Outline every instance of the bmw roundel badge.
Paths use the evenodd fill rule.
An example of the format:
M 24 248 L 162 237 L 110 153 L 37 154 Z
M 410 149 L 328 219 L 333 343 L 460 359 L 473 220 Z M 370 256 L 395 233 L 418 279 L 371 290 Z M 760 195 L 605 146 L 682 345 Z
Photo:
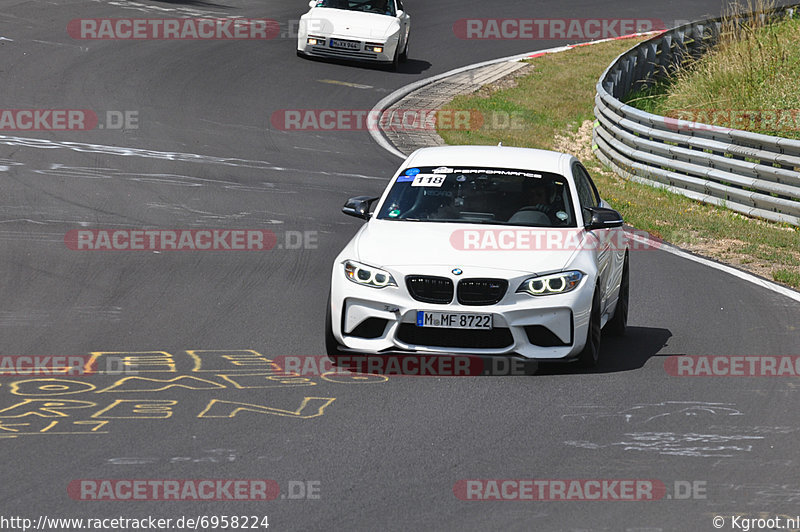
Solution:
M 463 270 L 459 268 L 454 268 L 452 271 L 453 274 L 457 276 L 461 275 L 463 272 Z

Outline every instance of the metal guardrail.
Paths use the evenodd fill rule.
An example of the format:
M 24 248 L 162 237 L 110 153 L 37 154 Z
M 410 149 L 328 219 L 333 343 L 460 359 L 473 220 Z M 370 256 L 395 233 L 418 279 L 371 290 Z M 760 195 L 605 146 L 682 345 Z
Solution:
M 675 66 L 690 58 L 697 58 L 718 40 L 723 25 L 722 18 L 694 22 L 674 28 L 639 44 L 619 56 L 608 68 L 597 82 L 594 113 L 596 118 L 593 139 L 597 156 L 622 177 L 670 190 L 700 201 L 723 206 L 747 215 L 800 226 L 800 141 L 659 116 L 639 110 L 620 101 L 628 94 L 651 85 L 660 77 L 668 75 Z M 767 15 L 757 15 L 768 20 L 797 15 L 799 5 L 781 7 Z M 744 15 L 735 19 L 741 22 L 754 15 Z

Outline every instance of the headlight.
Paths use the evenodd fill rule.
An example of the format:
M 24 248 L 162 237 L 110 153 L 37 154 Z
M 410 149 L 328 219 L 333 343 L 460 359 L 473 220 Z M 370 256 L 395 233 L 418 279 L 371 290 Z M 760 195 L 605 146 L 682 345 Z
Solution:
M 387 286 L 398 286 L 390 273 L 383 270 L 369 266 L 353 261 L 346 261 L 344 264 L 346 277 L 351 281 L 357 284 L 368 286 L 374 288 L 383 288 Z
M 577 271 L 569 271 L 560 273 L 543 276 L 535 277 L 525 280 L 517 290 L 517 293 L 527 293 L 531 295 L 537 296 L 557 294 L 569 292 L 577 287 L 584 276 L 583 272 Z

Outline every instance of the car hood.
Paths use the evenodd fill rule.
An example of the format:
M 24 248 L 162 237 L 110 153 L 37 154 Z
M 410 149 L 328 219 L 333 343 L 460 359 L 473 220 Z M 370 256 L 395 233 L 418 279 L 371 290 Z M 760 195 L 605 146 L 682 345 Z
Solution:
M 488 268 L 492 269 L 537 274 L 563 270 L 570 264 L 576 252 L 574 247 L 567 249 L 542 249 L 549 247 L 532 245 L 522 249 L 499 249 L 489 246 L 479 250 L 464 250 L 464 231 L 471 231 L 482 236 L 491 231 L 497 238 L 501 231 L 534 231 L 545 234 L 548 230 L 543 228 L 421 222 L 372 220 L 363 227 L 354 240 L 355 260 L 377 267 L 400 268 L 407 266 L 432 266 Z M 565 231 L 558 229 L 549 231 Z
M 332 35 L 360 39 L 382 39 L 387 37 L 399 28 L 397 21 L 394 17 L 372 13 L 367 13 L 327 8 L 312 8 L 305 17 L 315 22 L 309 28 L 309 34 L 321 33 L 324 37 Z

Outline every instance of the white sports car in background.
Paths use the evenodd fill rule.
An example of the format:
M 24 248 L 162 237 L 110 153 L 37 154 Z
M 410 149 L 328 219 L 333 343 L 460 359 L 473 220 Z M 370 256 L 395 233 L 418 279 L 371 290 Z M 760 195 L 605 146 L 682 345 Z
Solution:
M 368 220 L 334 261 L 326 323 L 326 349 L 331 358 L 348 353 L 381 354 L 396 353 L 502 355 L 541 360 L 579 360 L 589 368 L 598 363 L 601 329 L 623 335 L 627 323 L 629 288 L 628 248 L 620 215 L 602 202 L 587 171 L 575 157 L 557 152 L 507 147 L 448 146 L 417 150 L 405 161 L 380 198 L 356 197 L 348 201 L 342 212 Z
M 302 16 L 299 23 L 297 49 L 298 55 L 335 58 L 391 64 L 393 68 L 397 68 L 398 63 L 407 60 L 410 26 L 410 17 L 404 10 L 402 0 L 313 0 L 309 3 L 310 11 Z

